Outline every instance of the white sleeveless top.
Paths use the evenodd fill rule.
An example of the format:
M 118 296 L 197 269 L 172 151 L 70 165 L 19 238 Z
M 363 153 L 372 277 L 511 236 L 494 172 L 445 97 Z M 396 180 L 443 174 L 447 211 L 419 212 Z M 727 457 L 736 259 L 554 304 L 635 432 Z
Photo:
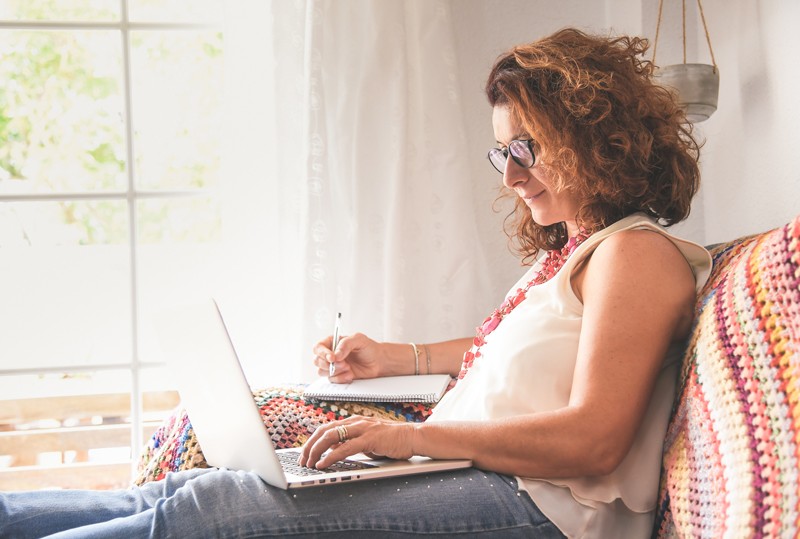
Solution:
M 646 214 L 633 214 L 592 235 L 580 245 L 557 274 L 547 282 L 530 288 L 524 301 L 509 314 L 485 340 L 481 352 L 468 373 L 437 405 L 427 422 L 453 420 L 487 420 L 558 409 L 568 405 L 571 389 L 584 307 L 572 290 L 570 278 L 577 264 L 591 253 L 607 237 L 622 230 L 635 229 L 653 230 L 669 238 L 683 253 L 695 276 L 697 291 L 704 284 L 710 272 L 711 258 L 702 246 L 673 237 Z M 542 480 L 533 478 L 517 478 L 521 489 L 526 490 L 542 512 L 569 537 L 649 537 L 656 507 L 663 441 L 673 401 L 682 346 L 673 346 L 665 359 L 646 413 L 629 453 L 615 471 L 605 476 Z M 510 295 L 528 283 L 539 266 L 538 262 L 511 288 Z

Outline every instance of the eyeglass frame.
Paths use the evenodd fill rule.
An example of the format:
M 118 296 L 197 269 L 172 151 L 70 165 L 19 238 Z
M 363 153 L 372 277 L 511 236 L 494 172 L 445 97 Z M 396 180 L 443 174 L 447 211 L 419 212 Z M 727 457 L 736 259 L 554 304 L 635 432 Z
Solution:
M 492 156 L 498 153 L 502 154 L 504 158 L 503 168 L 504 168 L 510 154 L 516 164 L 523 168 L 531 168 L 536 162 L 536 155 L 533 149 L 533 145 L 534 141 L 531 139 L 524 140 L 520 139 L 516 139 L 509 142 L 509 144 L 504 148 L 491 148 L 487 153 L 487 158 L 498 173 L 504 174 L 504 170 L 497 167 L 497 166 L 492 159 Z M 527 165 L 519 160 L 518 158 L 510 149 L 514 143 L 521 143 L 526 145 L 532 159 L 530 165 Z

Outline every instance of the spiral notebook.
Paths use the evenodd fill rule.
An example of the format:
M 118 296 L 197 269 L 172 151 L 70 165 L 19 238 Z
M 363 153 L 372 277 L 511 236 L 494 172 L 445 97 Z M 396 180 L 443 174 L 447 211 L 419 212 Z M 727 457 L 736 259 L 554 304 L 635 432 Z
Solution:
M 333 400 L 367 402 L 398 402 L 435 403 L 439 401 L 444 394 L 451 380 L 450 376 L 446 374 L 433 374 L 431 375 L 417 375 L 382 377 L 371 379 L 363 379 L 344 384 L 330 383 L 326 377 L 318 379 L 309 385 L 304 392 L 305 397 Z

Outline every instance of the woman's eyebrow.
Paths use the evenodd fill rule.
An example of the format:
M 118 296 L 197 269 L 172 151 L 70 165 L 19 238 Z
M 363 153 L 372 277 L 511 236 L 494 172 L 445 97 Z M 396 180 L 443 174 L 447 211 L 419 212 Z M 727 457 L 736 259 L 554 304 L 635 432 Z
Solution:
M 511 141 L 516 140 L 532 140 L 532 137 L 524 133 L 520 133 L 515 135 L 511 137 Z M 500 145 L 506 145 L 506 144 L 496 139 L 496 143 Z

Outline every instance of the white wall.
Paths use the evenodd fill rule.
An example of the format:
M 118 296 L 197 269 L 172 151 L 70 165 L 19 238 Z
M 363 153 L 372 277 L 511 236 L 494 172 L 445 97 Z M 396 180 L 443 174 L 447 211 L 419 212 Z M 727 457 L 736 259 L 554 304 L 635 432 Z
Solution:
M 800 19 L 800 3 L 787 0 L 705 0 L 703 7 L 721 77 L 719 109 L 708 121 L 696 125 L 696 135 L 706 142 L 701 154 L 702 186 L 688 221 L 672 228 L 677 234 L 702 243 L 712 243 L 779 226 L 800 212 L 800 149 L 795 149 L 800 113 L 796 92 L 799 81 L 800 35 L 795 25 Z M 651 0 L 605 0 L 568 0 L 557 2 L 538 0 L 452 0 L 463 97 L 477 203 L 474 211 L 482 232 L 481 240 L 494 270 L 488 298 L 497 298 L 521 272 L 517 261 L 509 252 L 501 227 L 505 212 L 494 213 L 491 208 L 500 178 L 486 162 L 485 153 L 494 143 L 491 127 L 491 113 L 482 93 L 486 75 L 497 55 L 514 44 L 533 40 L 568 25 L 589 30 L 638 34 L 654 40 L 658 16 L 658 2 Z M 680 2 L 665 0 L 656 60 L 661 65 L 683 62 Z M 687 62 L 711 63 L 711 59 L 695 2 L 687 2 Z
M 718 111 L 700 127 L 707 140 L 702 157 L 704 225 L 706 242 L 714 242 L 769 229 L 786 223 L 800 212 L 800 103 L 798 99 L 800 44 L 800 3 L 787 0 L 767 0 L 756 2 L 745 0 L 706 0 L 704 7 L 716 59 L 720 72 L 720 93 Z

